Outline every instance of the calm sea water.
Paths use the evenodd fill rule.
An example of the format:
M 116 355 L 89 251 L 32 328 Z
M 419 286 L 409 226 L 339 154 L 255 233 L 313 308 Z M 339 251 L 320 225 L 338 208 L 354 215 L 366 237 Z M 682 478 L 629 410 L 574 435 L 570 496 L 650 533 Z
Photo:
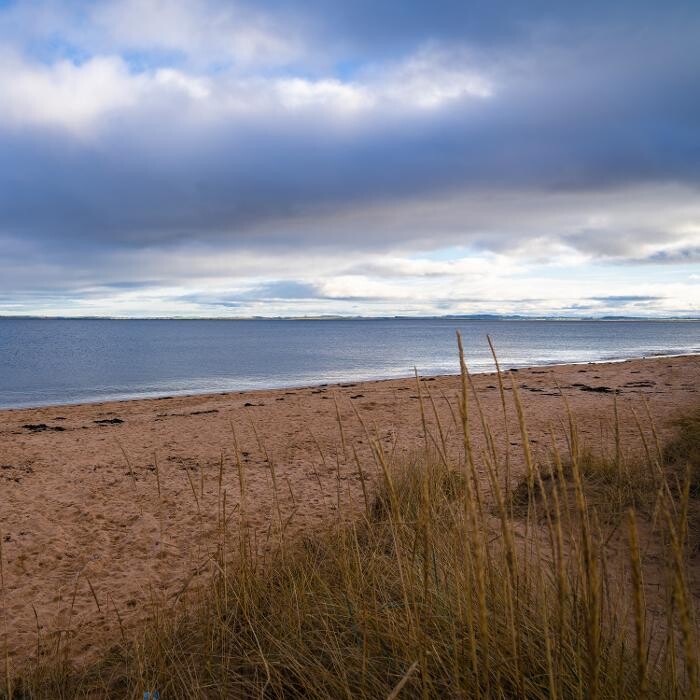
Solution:
M 31 406 L 301 385 L 339 381 L 410 376 L 415 365 L 422 374 L 458 372 L 455 330 L 462 332 L 469 367 L 474 371 L 492 370 L 486 335 L 491 334 L 504 367 L 595 361 L 668 354 L 700 353 L 700 321 L 677 322 L 613 321 L 490 321 L 431 319 L 289 321 L 131 320 L 62 320 L 0 319 L 0 407 Z

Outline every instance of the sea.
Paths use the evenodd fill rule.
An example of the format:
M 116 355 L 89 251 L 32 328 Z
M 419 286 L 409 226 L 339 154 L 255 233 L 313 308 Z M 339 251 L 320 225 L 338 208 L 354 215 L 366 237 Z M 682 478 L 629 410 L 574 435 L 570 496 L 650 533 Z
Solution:
M 462 335 L 467 363 L 473 373 L 494 370 L 487 339 L 490 335 L 503 368 L 622 360 L 631 358 L 700 353 L 700 321 L 593 320 L 485 320 L 433 318 L 285 320 L 75 319 L 32 319 L 0 318 L 0 408 L 22 407 L 287 387 L 411 376 L 415 370 L 424 375 L 457 373 L 459 369 L 456 332 Z

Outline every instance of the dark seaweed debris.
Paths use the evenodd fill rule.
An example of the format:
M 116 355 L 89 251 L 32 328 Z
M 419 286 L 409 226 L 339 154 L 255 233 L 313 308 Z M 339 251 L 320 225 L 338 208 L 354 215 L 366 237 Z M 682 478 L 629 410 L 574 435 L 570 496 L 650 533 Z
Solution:
M 41 422 L 40 424 L 25 424 L 21 427 L 32 432 L 55 431 L 61 432 L 67 430 L 63 427 L 59 426 L 50 426 Z

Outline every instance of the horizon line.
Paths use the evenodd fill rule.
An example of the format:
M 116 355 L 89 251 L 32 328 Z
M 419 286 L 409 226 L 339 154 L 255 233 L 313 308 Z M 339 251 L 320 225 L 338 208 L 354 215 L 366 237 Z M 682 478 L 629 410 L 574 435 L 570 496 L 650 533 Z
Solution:
M 564 314 L 545 314 L 541 315 L 476 313 L 470 314 L 423 315 L 344 315 L 322 314 L 317 315 L 263 316 L 258 315 L 244 316 L 200 316 L 178 315 L 132 316 L 104 315 L 52 315 L 30 314 L 0 314 L 0 320 L 181 320 L 204 321 L 297 321 L 362 320 L 475 320 L 570 321 L 700 321 L 700 316 L 682 315 L 647 316 L 621 315 L 610 314 L 586 316 L 572 316 Z

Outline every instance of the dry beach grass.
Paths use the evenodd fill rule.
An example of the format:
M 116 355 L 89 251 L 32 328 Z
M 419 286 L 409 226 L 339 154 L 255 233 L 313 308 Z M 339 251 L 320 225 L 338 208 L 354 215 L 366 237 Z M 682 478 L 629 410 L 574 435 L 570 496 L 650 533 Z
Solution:
M 697 473 L 697 358 L 668 358 L 612 365 L 535 369 L 506 375 L 372 383 L 337 389 L 335 401 L 319 388 L 234 397 L 245 405 L 221 417 L 232 395 L 60 409 L 66 421 L 47 420 L 58 409 L 3 414 L 24 425 L 70 426 L 84 420 L 124 420 L 87 430 L 22 429 L 22 442 L 71 438 L 89 451 L 92 432 L 123 431 L 109 455 L 120 473 L 92 477 L 119 498 L 84 507 L 93 526 L 74 546 L 56 627 L 36 615 L 32 645 L 12 645 L 22 623 L 22 565 L 35 585 L 43 575 L 22 557 L 12 528 L 3 548 L 3 604 L 7 653 L 6 690 L 32 697 L 142 697 L 145 690 L 159 689 L 162 697 L 632 697 L 684 697 L 697 695 Z M 175 413 L 176 431 L 188 421 L 203 420 L 215 436 L 199 427 L 200 442 L 190 442 L 190 455 L 218 440 L 218 460 L 184 455 L 151 435 L 156 450 L 134 450 L 134 434 L 122 430 L 141 416 L 140 441 L 148 434 L 145 406 L 151 406 L 151 434 L 158 413 Z M 122 550 L 105 548 L 106 514 L 121 525 Z M 109 578 L 114 571 L 138 576 L 123 592 Z M 293 399 L 298 415 L 284 425 L 282 406 Z M 33 462 L 25 480 L 31 482 L 40 466 Z

